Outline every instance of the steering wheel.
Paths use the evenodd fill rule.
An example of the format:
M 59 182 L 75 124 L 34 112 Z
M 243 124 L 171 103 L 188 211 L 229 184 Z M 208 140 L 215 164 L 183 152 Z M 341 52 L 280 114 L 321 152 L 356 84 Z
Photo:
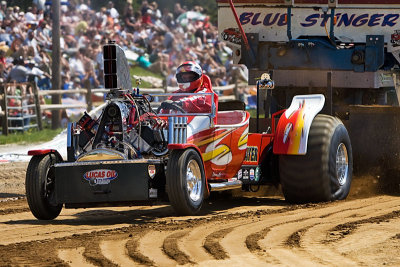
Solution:
M 161 109 L 168 110 L 166 109 L 170 109 L 178 111 L 182 113 L 186 113 L 186 111 L 180 106 L 175 102 L 173 101 L 168 100 L 163 102 L 162 102 L 160 106 L 157 110 L 157 114 L 160 113 Z

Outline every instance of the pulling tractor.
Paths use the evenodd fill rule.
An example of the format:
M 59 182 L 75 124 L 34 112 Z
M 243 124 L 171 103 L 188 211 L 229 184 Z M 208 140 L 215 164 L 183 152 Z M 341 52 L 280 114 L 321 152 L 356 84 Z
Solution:
M 400 125 L 399 90 L 400 38 L 400 2 L 393 0 L 256 0 L 217 0 L 218 8 L 218 28 L 220 39 L 225 42 L 233 49 L 233 63 L 246 65 L 249 71 L 248 83 L 255 86 L 262 74 L 267 72 L 275 82 L 274 90 L 260 91 L 257 108 L 257 118 L 250 118 L 250 132 L 262 133 L 274 127 L 271 117 L 277 111 L 290 106 L 281 117 L 278 124 L 276 137 L 285 136 L 297 127 L 301 128 L 301 137 L 309 140 L 298 150 L 283 150 L 274 143 L 273 154 L 278 156 L 277 164 L 279 172 L 274 176 L 281 184 L 286 198 L 293 201 L 313 199 L 305 195 L 312 194 L 312 186 L 321 186 L 329 182 L 333 185 L 344 184 L 343 190 L 347 192 L 351 172 L 358 176 L 371 175 L 379 178 L 379 187 L 389 193 L 398 193 L 399 184 L 398 169 L 400 141 L 397 134 Z M 306 123 L 298 122 L 292 124 L 285 122 L 293 113 L 293 103 L 297 95 L 323 94 L 325 102 L 316 116 Z M 343 192 L 332 190 L 332 199 L 342 198 Z M 346 137 L 338 141 L 335 136 L 338 132 Z M 318 179 L 322 179 L 318 185 L 312 182 Z M 260 113 L 264 118 L 258 118 Z M 326 137 L 321 136 L 330 132 Z

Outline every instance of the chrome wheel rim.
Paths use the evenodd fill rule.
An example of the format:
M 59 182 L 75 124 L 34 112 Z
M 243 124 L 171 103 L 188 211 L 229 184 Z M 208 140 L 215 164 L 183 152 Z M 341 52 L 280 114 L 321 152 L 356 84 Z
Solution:
M 195 202 L 199 200 L 201 198 L 202 186 L 202 180 L 201 173 L 199 165 L 196 160 L 191 159 L 193 160 L 190 160 L 187 166 L 186 176 L 187 188 L 188 194 L 190 199 Z
M 342 186 L 346 183 L 348 175 L 349 162 L 347 149 L 345 145 L 342 143 L 340 143 L 337 149 L 336 158 L 336 176 L 340 185 Z

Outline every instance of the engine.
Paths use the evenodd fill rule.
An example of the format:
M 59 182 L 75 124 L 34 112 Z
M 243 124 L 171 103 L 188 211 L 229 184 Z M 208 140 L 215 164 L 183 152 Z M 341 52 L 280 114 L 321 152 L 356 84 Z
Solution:
M 103 110 L 101 115 L 98 120 L 94 120 L 89 114 L 85 113 L 74 128 L 74 135 L 77 139 L 75 153 L 74 157 L 77 158 L 87 152 L 97 149 L 107 149 L 116 151 L 124 155 L 125 159 L 133 159 L 154 156 L 164 156 L 168 151 L 167 147 L 168 143 L 168 128 L 167 122 L 158 117 L 151 107 L 148 95 L 123 94 L 122 97 L 113 98 Z
M 107 95 L 108 103 L 97 120 L 93 118 L 86 112 L 77 123 L 69 125 L 67 150 L 68 154 L 68 161 L 101 159 L 134 159 L 139 158 L 165 155 L 168 151 L 167 147 L 168 143 L 168 123 L 157 116 L 150 104 L 152 97 L 146 94 L 141 95 L 138 88 L 132 89 L 128 62 L 122 49 L 112 41 L 103 46 L 104 72 L 104 87 L 109 90 Z

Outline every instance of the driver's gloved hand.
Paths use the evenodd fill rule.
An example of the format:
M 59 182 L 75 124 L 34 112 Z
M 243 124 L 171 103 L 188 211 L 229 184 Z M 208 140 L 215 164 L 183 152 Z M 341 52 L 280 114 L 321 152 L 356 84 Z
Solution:
M 166 100 L 165 101 L 161 103 L 161 108 L 166 109 L 170 109 L 174 107 L 174 106 L 181 107 L 182 107 L 182 103 L 178 101 Z

